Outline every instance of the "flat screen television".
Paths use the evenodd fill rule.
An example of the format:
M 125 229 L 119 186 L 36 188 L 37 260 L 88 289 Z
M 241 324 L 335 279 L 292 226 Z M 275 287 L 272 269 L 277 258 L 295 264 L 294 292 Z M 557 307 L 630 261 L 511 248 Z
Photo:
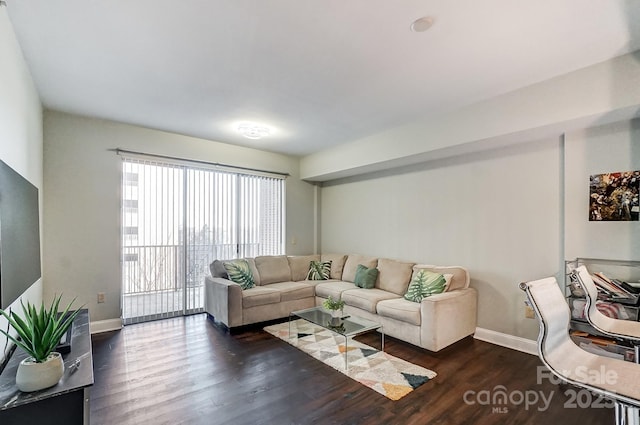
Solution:
M 5 309 L 17 299 L 34 283 L 41 277 L 39 210 L 38 189 L 4 162 L 0 160 L 0 308 Z

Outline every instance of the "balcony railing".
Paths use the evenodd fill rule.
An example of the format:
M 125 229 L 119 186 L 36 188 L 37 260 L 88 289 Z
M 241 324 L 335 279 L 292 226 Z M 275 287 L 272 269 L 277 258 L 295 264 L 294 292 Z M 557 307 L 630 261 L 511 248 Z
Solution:
M 206 244 L 190 245 L 186 247 L 179 245 L 139 245 L 123 247 L 122 259 L 123 263 L 123 295 L 142 294 L 156 292 L 182 290 L 185 281 L 188 288 L 199 287 L 203 285 L 205 276 L 209 274 L 209 264 L 215 259 L 227 259 L 238 258 L 236 252 L 239 248 L 242 257 L 254 256 L 258 254 L 260 243 L 252 243 L 250 244 Z M 186 279 L 184 271 L 184 254 L 186 248 Z

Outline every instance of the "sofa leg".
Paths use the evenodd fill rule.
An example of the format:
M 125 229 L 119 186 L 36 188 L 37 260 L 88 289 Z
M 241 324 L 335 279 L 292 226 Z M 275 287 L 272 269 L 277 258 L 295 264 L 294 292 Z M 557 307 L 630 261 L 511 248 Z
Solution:
M 220 321 L 217 321 L 214 316 L 208 313 L 207 314 L 207 319 L 211 321 L 213 325 L 220 328 L 224 331 L 230 333 L 232 333 L 232 328 L 229 328 L 227 325 Z

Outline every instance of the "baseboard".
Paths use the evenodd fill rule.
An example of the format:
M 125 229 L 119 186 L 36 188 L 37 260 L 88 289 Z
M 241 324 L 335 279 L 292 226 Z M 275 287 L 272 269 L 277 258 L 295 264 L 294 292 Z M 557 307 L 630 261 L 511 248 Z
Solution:
M 532 340 L 495 331 L 482 328 L 477 328 L 473 338 L 487 342 L 533 355 L 538 355 L 537 342 Z
M 111 331 L 118 330 L 122 328 L 122 318 L 115 318 L 117 319 L 112 319 L 97 321 L 92 321 L 90 324 L 90 328 L 91 334 L 93 334 Z

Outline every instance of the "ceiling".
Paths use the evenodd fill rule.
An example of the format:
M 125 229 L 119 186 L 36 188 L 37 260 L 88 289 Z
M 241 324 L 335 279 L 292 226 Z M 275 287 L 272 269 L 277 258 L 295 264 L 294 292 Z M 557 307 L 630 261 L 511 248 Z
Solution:
M 419 119 L 433 116 L 640 49 L 640 0 L 403 0 L 179 0 L 6 0 L 8 12 L 43 103 L 46 108 L 123 122 L 223 142 L 294 155 L 306 155 Z M 236 133 L 239 122 L 252 121 L 272 126 L 273 134 L 260 140 L 250 140 Z M 410 23 L 423 16 L 432 16 L 436 22 L 428 32 L 410 32 Z

